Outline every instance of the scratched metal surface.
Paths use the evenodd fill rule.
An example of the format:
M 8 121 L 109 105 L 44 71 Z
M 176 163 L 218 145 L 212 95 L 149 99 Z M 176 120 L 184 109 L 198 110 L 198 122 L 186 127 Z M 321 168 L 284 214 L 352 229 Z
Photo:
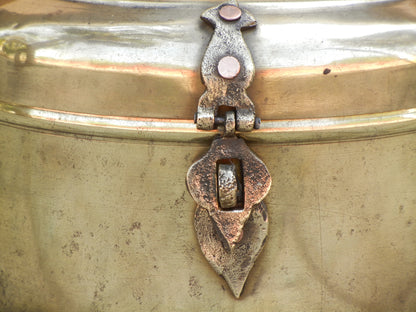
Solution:
M 0 4 L 0 73 L 0 311 L 346 311 L 414 311 L 416 307 L 416 176 L 415 99 L 415 3 L 411 1 L 288 1 L 264 4 L 244 2 L 260 22 L 258 29 L 246 35 L 258 72 L 249 93 L 261 118 L 270 120 L 262 131 L 247 135 L 252 150 L 265 162 L 275 182 L 266 200 L 270 220 L 268 241 L 254 266 L 240 301 L 233 298 L 222 279 L 215 274 L 200 252 L 193 228 L 194 202 L 188 194 L 184 179 L 189 166 L 206 152 L 215 133 L 198 134 L 190 120 L 203 90 L 198 71 L 211 31 L 197 16 L 213 2 L 183 3 L 177 9 L 173 3 L 147 3 L 131 1 L 83 2 L 14 0 Z M 16 57 L 18 51 L 27 51 L 27 57 Z

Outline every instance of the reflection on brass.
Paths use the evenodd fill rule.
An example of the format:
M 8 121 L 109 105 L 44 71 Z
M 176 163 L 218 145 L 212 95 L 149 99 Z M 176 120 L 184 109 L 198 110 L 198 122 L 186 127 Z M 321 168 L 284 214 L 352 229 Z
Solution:
M 64 111 L 50 110 L 0 102 L 0 123 L 20 128 L 32 129 L 39 132 L 54 133 L 71 136 L 85 136 L 100 139 L 110 138 L 124 140 L 154 140 L 166 142 L 208 142 L 218 135 L 219 131 L 201 131 L 197 130 L 193 120 L 162 119 L 150 118 L 135 118 L 76 113 Z M 416 109 L 402 110 L 382 113 L 340 117 L 288 120 L 275 120 L 263 121 L 260 130 L 249 132 L 239 133 L 239 136 L 249 141 L 260 143 L 297 144 L 350 141 L 400 135 L 416 131 Z
M 245 92 L 251 81 L 254 74 L 254 64 L 240 32 L 240 28 L 255 26 L 255 19 L 245 10 L 237 10 L 242 14 L 241 18 L 233 18 L 225 14 L 232 13 L 226 9 L 225 13 L 220 11 L 230 5 L 225 3 L 204 12 L 201 17 L 208 21 L 216 28 L 202 62 L 202 77 L 207 89 L 200 99 L 195 121 L 199 129 L 211 130 L 216 124 L 223 131 L 222 136 L 214 139 L 208 152 L 188 170 L 187 179 L 188 189 L 197 204 L 195 219 L 195 227 L 202 252 L 218 274 L 222 275 L 229 285 L 235 297 L 239 298 L 248 275 L 262 247 L 267 234 L 267 210 L 263 200 L 269 191 L 271 184 L 271 177 L 265 165 L 248 147 L 242 139 L 235 136 L 235 130 L 247 132 L 259 127 L 259 119 L 255 117 L 253 104 Z M 223 18 L 226 22 L 218 18 L 219 14 Z M 260 211 L 263 218 L 258 217 Z
M 198 72 L 206 45 L 211 35 L 207 25 L 198 22 L 199 13 L 212 5 L 206 2 L 150 2 L 130 0 L 85 0 L 79 1 L 43 0 L 41 7 L 28 0 L 15 0 L 1 3 L 0 40 L 19 39 L 30 47 L 29 60 L 31 67 L 25 66 L 24 72 L 4 57 L 0 57 L 0 72 L 7 73 L 7 79 L 0 79 L 0 100 L 11 103 L 56 110 L 99 115 L 148 118 L 193 119 L 195 105 L 204 89 Z M 293 1 L 244 2 L 244 7 L 255 13 L 259 25 L 244 32 L 245 40 L 251 52 L 256 68 L 256 76 L 247 92 L 250 98 L 256 105 L 256 114 L 264 120 L 327 118 L 379 113 L 413 108 L 416 100 L 416 92 L 409 91 L 407 85 L 416 85 L 416 46 L 413 39 L 416 33 L 415 22 L 411 17 L 416 9 L 414 0 L 379 1 L 363 0 L 350 2 L 342 1 Z M 329 75 L 322 75 L 325 68 L 332 69 Z

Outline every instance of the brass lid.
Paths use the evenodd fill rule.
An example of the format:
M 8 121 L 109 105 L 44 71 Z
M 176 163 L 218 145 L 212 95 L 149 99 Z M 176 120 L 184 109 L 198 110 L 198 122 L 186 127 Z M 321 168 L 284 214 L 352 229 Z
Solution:
M 88 0 L 75 2 L 44 0 L 41 7 L 28 0 L 16 0 L 0 5 L 0 72 L 0 101 L 9 107 L 30 108 L 96 115 L 98 116 L 192 120 L 200 96 L 204 90 L 199 74 L 202 57 L 212 34 L 210 27 L 200 20 L 199 16 L 213 2 L 156 2 L 101 0 Z M 412 0 L 395 1 L 353 0 L 313 1 L 243 2 L 239 5 L 248 8 L 257 19 L 258 27 L 243 33 L 256 65 L 256 74 L 248 93 L 256 106 L 256 114 L 264 120 L 309 120 L 335 117 L 340 121 L 355 115 L 378 114 L 395 111 L 406 112 L 414 107 L 416 102 L 416 3 Z

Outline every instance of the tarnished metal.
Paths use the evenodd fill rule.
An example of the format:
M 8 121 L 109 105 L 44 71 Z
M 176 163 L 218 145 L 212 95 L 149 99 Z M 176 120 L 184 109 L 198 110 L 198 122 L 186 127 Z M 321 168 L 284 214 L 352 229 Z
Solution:
M 253 78 L 254 72 L 254 65 L 249 50 L 242 37 L 241 30 L 247 28 L 256 26 L 256 22 L 253 16 L 247 10 L 242 9 L 241 17 L 230 22 L 226 22 L 221 19 L 219 12 L 224 6 L 230 5 L 225 3 L 207 10 L 201 16 L 202 19 L 210 24 L 214 27 L 214 32 L 204 56 L 201 67 L 201 74 L 206 90 L 199 100 L 196 121 L 198 129 L 209 130 L 214 129 L 216 116 L 220 107 L 230 107 L 235 109 L 236 115 L 236 130 L 241 131 L 250 131 L 254 129 L 255 117 L 254 104 L 247 95 L 245 90 L 250 84 Z
M 246 10 L 242 10 L 233 4 L 224 3 L 203 13 L 201 17 L 215 26 L 215 31 L 202 62 L 202 78 L 208 90 L 201 96 L 195 120 L 198 128 L 208 130 L 219 124 L 223 130 L 223 137 L 214 140 L 208 153 L 200 160 L 192 165 L 187 174 L 187 186 L 197 205 L 195 227 L 202 251 L 216 272 L 224 276 L 235 296 L 239 297 L 250 270 L 262 247 L 267 234 L 267 217 L 266 206 L 261 202 L 270 190 L 271 177 L 264 163 L 252 153 L 243 140 L 234 136 L 235 130 L 250 131 L 254 128 L 259 128 L 260 119 L 254 116 L 254 105 L 245 92 L 251 81 L 254 73 L 254 65 L 240 32 L 241 28 L 255 26 L 255 20 Z M 254 222 L 250 225 L 246 225 L 254 207 L 260 205 L 264 215 L 263 224 Z M 258 234 L 244 235 L 247 227 Z M 222 245 L 223 240 L 228 246 Z M 225 113 L 220 110 L 228 109 Z M 226 116 L 217 116 L 221 113 Z M 244 236 L 246 241 L 241 242 Z M 200 211 L 205 209 L 207 213 Z
M 265 165 L 258 157 L 253 154 L 245 143 L 243 139 L 233 137 L 229 138 L 225 137 L 216 139 L 213 141 L 210 149 L 202 159 L 192 165 L 187 174 L 187 180 L 188 188 L 192 196 L 199 206 L 207 210 L 224 238 L 231 249 L 238 243 L 242 235 L 245 222 L 249 217 L 253 206 L 261 202 L 267 194 L 271 185 L 271 177 Z M 237 159 L 241 161 L 244 195 L 243 206 L 230 212 L 222 210 L 219 206 L 217 194 L 217 163 L 222 160 Z
M 225 118 L 223 127 L 224 129 L 224 136 L 231 136 L 235 134 L 236 123 L 235 112 L 233 111 L 227 111 L 225 114 Z
M 254 206 L 251 214 L 245 225 L 243 235 L 241 235 L 238 245 L 232 250 L 224 247 L 223 240 L 207 210 L 201 207 L 197 207 L 195 214 L 195 227 L 197 229 L 197 237 L 203 253 L 206 258 L 217 273 L 225 278 L 235 297 L 239 298 L 242 291 L 248 275 L 263 247 L 267 236 L 268 228 L 268 219 L 267 210 L 263 202 Z

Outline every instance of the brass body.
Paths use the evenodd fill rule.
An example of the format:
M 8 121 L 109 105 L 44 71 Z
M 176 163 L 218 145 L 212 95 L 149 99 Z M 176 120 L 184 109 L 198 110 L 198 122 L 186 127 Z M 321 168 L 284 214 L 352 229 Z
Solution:
M 198 69 L 211 32 L 199 20 L 199 14 L 213 3 L 180 4 L 175 10 L 175 2 L 149 9 L 48 0 L 41 6 L 30 1 L 7 1 L 0 6 L 0 40 L 18 40 L 27 44 L 27 58 L 15 58 L 9 48 L 0 57 L 0 311 L 398 311 L 414 311 L 416 307 L 416 83 L 415 51 L 411 40 L 416 22 L 416 9 L 413 1 L 381 1 L 371 4 L 342 6 L 342 0 L 327 8 L 306 8 L 301 18 L 297 15 L 301 10 L 291 2 L 270 3 L 271 11 L 259 4 L 246 3 L 258 20 L 258 29 L 245 36 L 257 69 L 254 81 L 248 92 L 256 107 L 256 114 L 264 120 L 262 129 L 244 135 L 250 147 L 267 166 L 273 179 L 273 185 L 265 201 L 269 216 L 268 239 L 249 276 L 242 297 L 237 300 L 228 291 L 225 283 L 210 267 L 199 249 L 193 226 L 194 202 L 186 190 L 184 177 L 189 167 L 207 151 L 215 132 L 198 131 L 191 119 L 203 89 Z M 81 25 L 91 32 L 87 41 L 98 37 L 122 52 L 126 46 L 118 41 L 117 29 L 104 34 L 92 29 L 118 19 L 122 25 L 137 22 L 137 27 L 164 25 L 171 30 L 180 25 L 180 33 L 191 32 L 200 50 L 190 50 L 183 67 L 171 63 L 167 53 L 166 63 L 151 64 L 144 59 L 110 64 L 82 57 L 69 59 L 55 51 L 72 49 L 66 40 L 39 39 L 23 32 L 34 25 Z M 303 61 L 306 53 L 293 53 L 294 63 L 267 67 L 268 59 L 291 53 L 280 44 L 274 51 L 270 40 L 264 43 L 267 27 L 280 9 L 280 23 L 315 24 L 362 25 L 353 19 L 368 20 L 368 25 L 397 25 L 394 39 L 388 37 L 376 43 L 389 47 L 391 53 L 378 56 L 369 53 L 353 59 Z M 175 34 L 168 37 L 164 27 L 157 28 L 155 46 L 174 42 Z M 146 58 L 147 37 L 131 36 L 132 45 Z M 339 37 L 339 51 L 354 47 L 354 38 Z M 391 41 L 404 39 L 396 55 Z M 271 37 L 277 45 L 279 37 L 277 33 Z M 18 51 L 26 50 L 23 45 L 16 44 Z M 311 43 L 304 41 L 306 52 Z

